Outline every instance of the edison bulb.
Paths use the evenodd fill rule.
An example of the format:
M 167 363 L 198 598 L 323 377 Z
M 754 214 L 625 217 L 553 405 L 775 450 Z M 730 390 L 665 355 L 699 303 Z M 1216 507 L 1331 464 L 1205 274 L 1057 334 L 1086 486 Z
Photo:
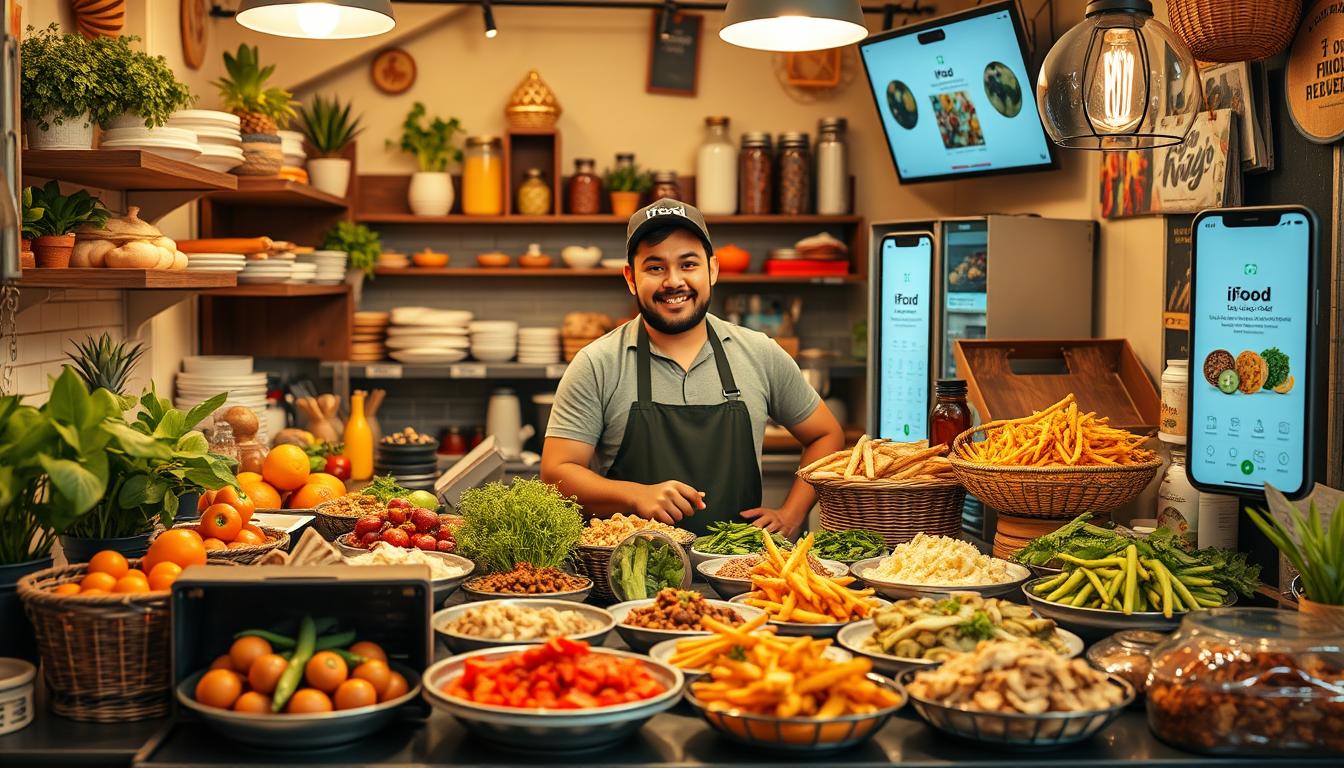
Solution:
M 342 11 L 338 8 L 326 2 L 314 3 L 299 4 L 295 9 L 298 25 L 306 36 L 314 38 L 323 38 L 332 35 L 340 21 Z
M 1092 82 L 1089 88 L 1088 108 L 1102 133 L 1126 133 L 1135 128 L 1143 117 L 1144 99 L 1134 97 L 1147 91 L 1142 84 L 1136 87 L 1135 78 L 1140 73 L 1136 63 L 1139 54 L 1137 37 L 1133 29 L 1121 27 L 1106 29 L 1103 35 L 1098 59 L 1091 73 Z

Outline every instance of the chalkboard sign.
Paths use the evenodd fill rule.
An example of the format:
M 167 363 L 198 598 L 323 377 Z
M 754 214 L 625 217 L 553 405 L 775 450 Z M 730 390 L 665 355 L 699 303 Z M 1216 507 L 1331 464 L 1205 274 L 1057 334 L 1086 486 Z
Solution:
M 694 97 L 697 93 L 700 44 L 703 16 L 699 14 L 676 12 L 668 19 L 665 28 L 661 21 L 663 10 L 653 12 L 648 78 L 646 90 L 650 93 Z M 666 38 L 661 34 L 667 32 Z

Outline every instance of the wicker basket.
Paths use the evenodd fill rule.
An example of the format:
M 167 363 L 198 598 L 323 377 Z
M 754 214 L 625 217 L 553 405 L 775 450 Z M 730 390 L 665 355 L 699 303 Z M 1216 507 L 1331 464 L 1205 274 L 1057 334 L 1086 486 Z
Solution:
M 609 580 L 609 567 L 611 558 L 616 546 L 589 546 L 581 545 L 576 547 L 572 558 L 575 572 L 594 581 L 591 597 L 600 602 L 609 603 L 616 601 L 616 597 L 611 590 Z M 689 547 L 695 540 L 695 535 L 689 531 L 679 530 L 685 536 L 670 536 L 673 540 L 685 547 Z
M 881 534 L 888 548 L 910 541 L 918 533 L 960 537 L 962 508 L 966 490 L 953 479 L 917 481 L 818 479 L 805 478 L 818 493 L 821 527 L 825 530 L 867 529 Z
M 328 511 L 337 500 L 333 499 L 319 504 L 311 510 L 315 518 L 311 526 L 328 541 L 334 541 L 342 535 L 353 532 L 360 515 L 344 515 L 332 514 Z
M 49 591 L 60 584 L 80 581 L 88 570 L 87 563 L 42 570 L 21 578 L 16 589 L 32 624 L 42 662 L 41 667 L 52 709 L 58 715 L 84 722 L 125 722 L 167 716 L 170 702 L 171 618 L 168 592 L 90 596 L 58 596 Z
M 287 549 L 290 542 L 290 535 L 283 530 L 262 526 L 257 526 L 268 536 L 265 544 L 251 546 L 211 550 L 207 552 L 208 564 L 217 564 L 224 562 L 246 565 L 256 562 L 270 552 L 277 549 Z M 173 526 L 176 529 L 186 529 L 197 530 L 199 526 L 195 523 L 185 523 Z M 162 531 L 158 531 L 151 538 L 151 545 Z
M 1300 0 L 1168 0 L 1168 13 L 1173 30 L 1188 45 L 1197 60 L 1213 62 L 1233 62 L 1265 59 L 1279 54 L 1290 44 L 1296 34 L 1302 7 Z
M 1153 479 L 1163 464 L 1158 456 L 1143 464 L 1111 466 L 1057 467 L 1024 467 L 989 465 L 960 459 L 964 449 L 974 436 L 993 426 L 982 425 L 963 433 L 954 440 L 949 458 L 957 477 L 969 492 L 993 509 L 1025 517 L 1046 518 L 1073 518 L 1083 511 L 1098 515 L 1110 513 L 1137 497 Z

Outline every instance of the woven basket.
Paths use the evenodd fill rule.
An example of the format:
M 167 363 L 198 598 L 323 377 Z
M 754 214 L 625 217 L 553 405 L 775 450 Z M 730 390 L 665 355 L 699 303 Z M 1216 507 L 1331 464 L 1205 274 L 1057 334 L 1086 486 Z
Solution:
M 341 536 L 347 533 L 353 532 L 360 515 L 340 515 L 332 514 L 327 511 L 336 500 L 331 500 L 319 504 L 311 510 L 315 518 L 312 525 L 327 541 L 334 541 Z
M 1168 12 L 1171 24 L 1177 35 L 1189 46 L 1196 60 L 1214 62 L 1234 62 L 1269 58 L 1283 51 L 1295 37 L 1302 8 L 1302 0 L 1168 0 Z
M 88 570 L 87 563 L 47 569 L 27 575 L 18 582 L 17 591 L 34 630 L 41 660 L 41 667 L 53 711 L 60 716 L 84 722 L 125 722 L 167 716 L 170 702 L 171 616 L 168 592 L 95 596 L 58 596 L 49 591 L 60 584 L 80 581 Z M 131 560 L 133 568 L 140 560 Z
M 616 597 L 611 590 L 609 582 L 609 567 L 611 558 L 616 546 L 589 546 L 581 545 L 576 547 L 572 558 L 575 572 L 594 581 L 591 596 L 596 600 L 607 603 L 616 602 Z M 685 536 L 670 536 L 678 543 L 688 548 L 694 541 L 696 537 L 690 531 L 678 531 Z
M 821 479 L 805 478 L 817 492 L 822 529 L 832 531 L 862 528 L 880 533 L 889 548 L 911 540 L 918 533 L 956 537 L 961 535 L 961 516 L 966 490 L 953 479 L 916 481 Z
M 1073 518 L 1083 511 L 1098 515 L 1110 513 L 1137 497 L 1153 479 L 1163 464 L 1159 457 L 1142 464 L 1114 466 L 1054 467 L 1023 467 L 990 465 L 964 460 L 961 455 L 974 436 L 989 429 L 994 425 L 982 425 L 962 433 L 954 440 L 949 458 L 958 479 L 970 493 L 992 508 L 1024 517 L 1047 518 Z
M 259 545 L 207 551 L 208 564 L 217 564 L 224 562 L 246 565 L 256 562 L 270 552 L 277 549 L 288 549 L 290 537 L 286 531 L 263 526 L 258 526 L 267 536 L 266 543 Z M 189 529 L 196 530 L 199 526 L 195 523 L 183 523 L 173 527 L 177 529 Z M 151 545 L 162 531 L 158 531 L 151 538 Z

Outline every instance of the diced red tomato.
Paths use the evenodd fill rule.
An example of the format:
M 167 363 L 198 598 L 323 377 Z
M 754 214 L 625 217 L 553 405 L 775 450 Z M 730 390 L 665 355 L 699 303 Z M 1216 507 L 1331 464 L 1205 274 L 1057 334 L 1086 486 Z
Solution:
M 479 703 L 520 708 L 586 709 L 610 706 L 651 698 L 665 692 L 666 688 L 649 674 L 646 667 L 635 660 L 591 652 L 586 642 L 557 638 L 546 643 L 495 661 L 472 659 L 465 663 L 462 675 L 444 686 L 443 691 L 449 695 Z

